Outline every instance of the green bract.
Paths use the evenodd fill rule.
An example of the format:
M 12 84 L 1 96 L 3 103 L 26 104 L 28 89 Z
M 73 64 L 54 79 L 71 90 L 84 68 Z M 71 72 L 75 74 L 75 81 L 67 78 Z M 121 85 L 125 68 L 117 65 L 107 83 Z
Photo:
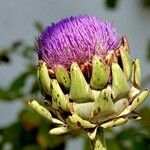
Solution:
M 42 93 L 48 103 L 47 110 L 45 106 L 41 106 L 36 100 L 29 101 L 29 105 L 34 109 L 41 114 L 51 122 L 57 126 L 48 132 L 54 135 L 63 134 L 70 131 L 74 130 L 78 130 L 82 129 L 86 131 L 88 136 L 93 140 L 95 138 L 98 127 L 108 128 L 124 124 L 130 119 L 141 119 L 134 111 L 147 97 L 149 92 L 147 89 L 141 91 L 141 74 L 140 63 L 138 59 L 132 60 L 129 53 L 129 48 L 127 44 L 122 42 L 119 48 L 110 52 L 109 53 L 106 58 L 101 58 L 98 56 L 94 55 L 89 63 L 91 68 L 88 70 L 83 70 L 85 64 L 83 64 L 81 70 L 81 65 L 75 62 L 72 63 L 69 69 L 64 67 L 65 66 L 58 65 L 53 68 L 53 78 L 49 72 L 45 62 L 40 61 L 38 69 L 38 78 Z M 86 71 L 90 74 L 88 79 L 86 75 Z M 126 40 L 124 36 L 121 40 Z

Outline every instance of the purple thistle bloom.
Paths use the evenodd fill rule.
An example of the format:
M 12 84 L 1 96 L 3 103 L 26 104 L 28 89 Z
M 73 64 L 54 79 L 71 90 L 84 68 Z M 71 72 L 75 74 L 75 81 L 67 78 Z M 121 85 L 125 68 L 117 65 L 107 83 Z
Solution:
M 117 48 L 119 41 L 116 29 L 112 26 L 109 22 L 100 20 L 96 17 L 92 17 L 85 15 L 81 15 L 77 16 L 64 19 L 55 24 L 54 23 L 44 29 L 41 34 L 36 41 L 36 48 L 38 55 L 39 59 L 42 60 L 47 63 L 48 67 L 50 68 L 60 64 L 62 65 L 69 66 L 73 62 L 78 62 L 78 64 L 82 64 L 86 62 L 90 61 L 91 57 L 96 54 L 97 55 L 101 57 L 105 57 L 108 53 L 110 51 Z

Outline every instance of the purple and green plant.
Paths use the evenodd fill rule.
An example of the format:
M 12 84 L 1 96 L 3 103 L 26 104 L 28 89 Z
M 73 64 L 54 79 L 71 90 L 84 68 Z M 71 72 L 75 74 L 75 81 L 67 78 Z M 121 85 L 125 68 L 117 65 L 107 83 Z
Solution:
M 56 126 L 48 132 L 52 135 L 69 134 L 73 132 L 85 132 L 91 141 L 92 149 L 95 150 L 101 149 L 102 150 L 106 150 L 106 144 L 104 134 L 104 128 L 110 128 L 124 124 L 130 119 L 135 119 L 137 120 L 141 118 L 135 111 L 138 106 L 145 101 L 149 93 L 148 89 L 141 90 L 141 71 L 139 58 L 133 60 L 130 56 L 130 51 L 127 39 L 124 34 L 120 39 L 115 28 L 107 21 L 100 20 L 96 17 L 92 17 L 85 15 L 81 15 L 64 19 L 45 28 L 35 42 L 36 50 L 39 60 L 39 64 L 37 70 L 37 74 L 40 88 L 44 101 L 44 105 L 39 104 L 36 100 L 32 100 L 28 101 L 28 104 L 39 113 L 46 118 Z

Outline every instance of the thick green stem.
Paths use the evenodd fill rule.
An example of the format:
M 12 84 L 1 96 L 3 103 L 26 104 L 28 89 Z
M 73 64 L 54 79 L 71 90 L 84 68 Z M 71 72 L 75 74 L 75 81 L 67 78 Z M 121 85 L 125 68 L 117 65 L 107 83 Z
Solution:
M 97 131 L 95 139 L 92 141 L 91 140 L 92 146 L 92 150 L 107 150 L 106 145 L 104 134 L 104 132 L 103 128 L 98 128 Z

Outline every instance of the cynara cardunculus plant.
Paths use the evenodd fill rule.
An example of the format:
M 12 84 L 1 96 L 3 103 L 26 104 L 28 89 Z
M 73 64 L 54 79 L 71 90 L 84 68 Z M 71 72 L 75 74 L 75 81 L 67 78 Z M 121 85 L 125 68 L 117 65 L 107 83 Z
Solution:
M 42 95 L 44 95 L 45 105 L 40 105 L 37 101 L 33 100 L 29 101 L 29 105 L 57 126 L 49 131 L 49 133 L 54 135 L 63 134 L 70 132 L 70 133 L 74 130 L 81 130 L 85 131 L 91 140 L 93 150 L 105 150 L 106 148 L 103 130 L 104 128 L 108 128 L 124 124 L 130 119 L 140 119 L 139 115 L 134 110 L 148 97 L 148 90 L 146 89 L 141 91 L 141 78 L 140 63 L 138 59 L 132 60 L 129 53 L 130 51 L 126 37 L 119 38 L 116 30 L 109 22 L 100 20 L 96 17 L 92 17 L 85 15 L 79 15 L 81 16 L 72 17 L 64 19 L 55 24 L 53 24 L 47 27 L 42 31 L 40 36 L 36 40 L 36 50 L 39 60 L 38 71 L 38 79 Z

